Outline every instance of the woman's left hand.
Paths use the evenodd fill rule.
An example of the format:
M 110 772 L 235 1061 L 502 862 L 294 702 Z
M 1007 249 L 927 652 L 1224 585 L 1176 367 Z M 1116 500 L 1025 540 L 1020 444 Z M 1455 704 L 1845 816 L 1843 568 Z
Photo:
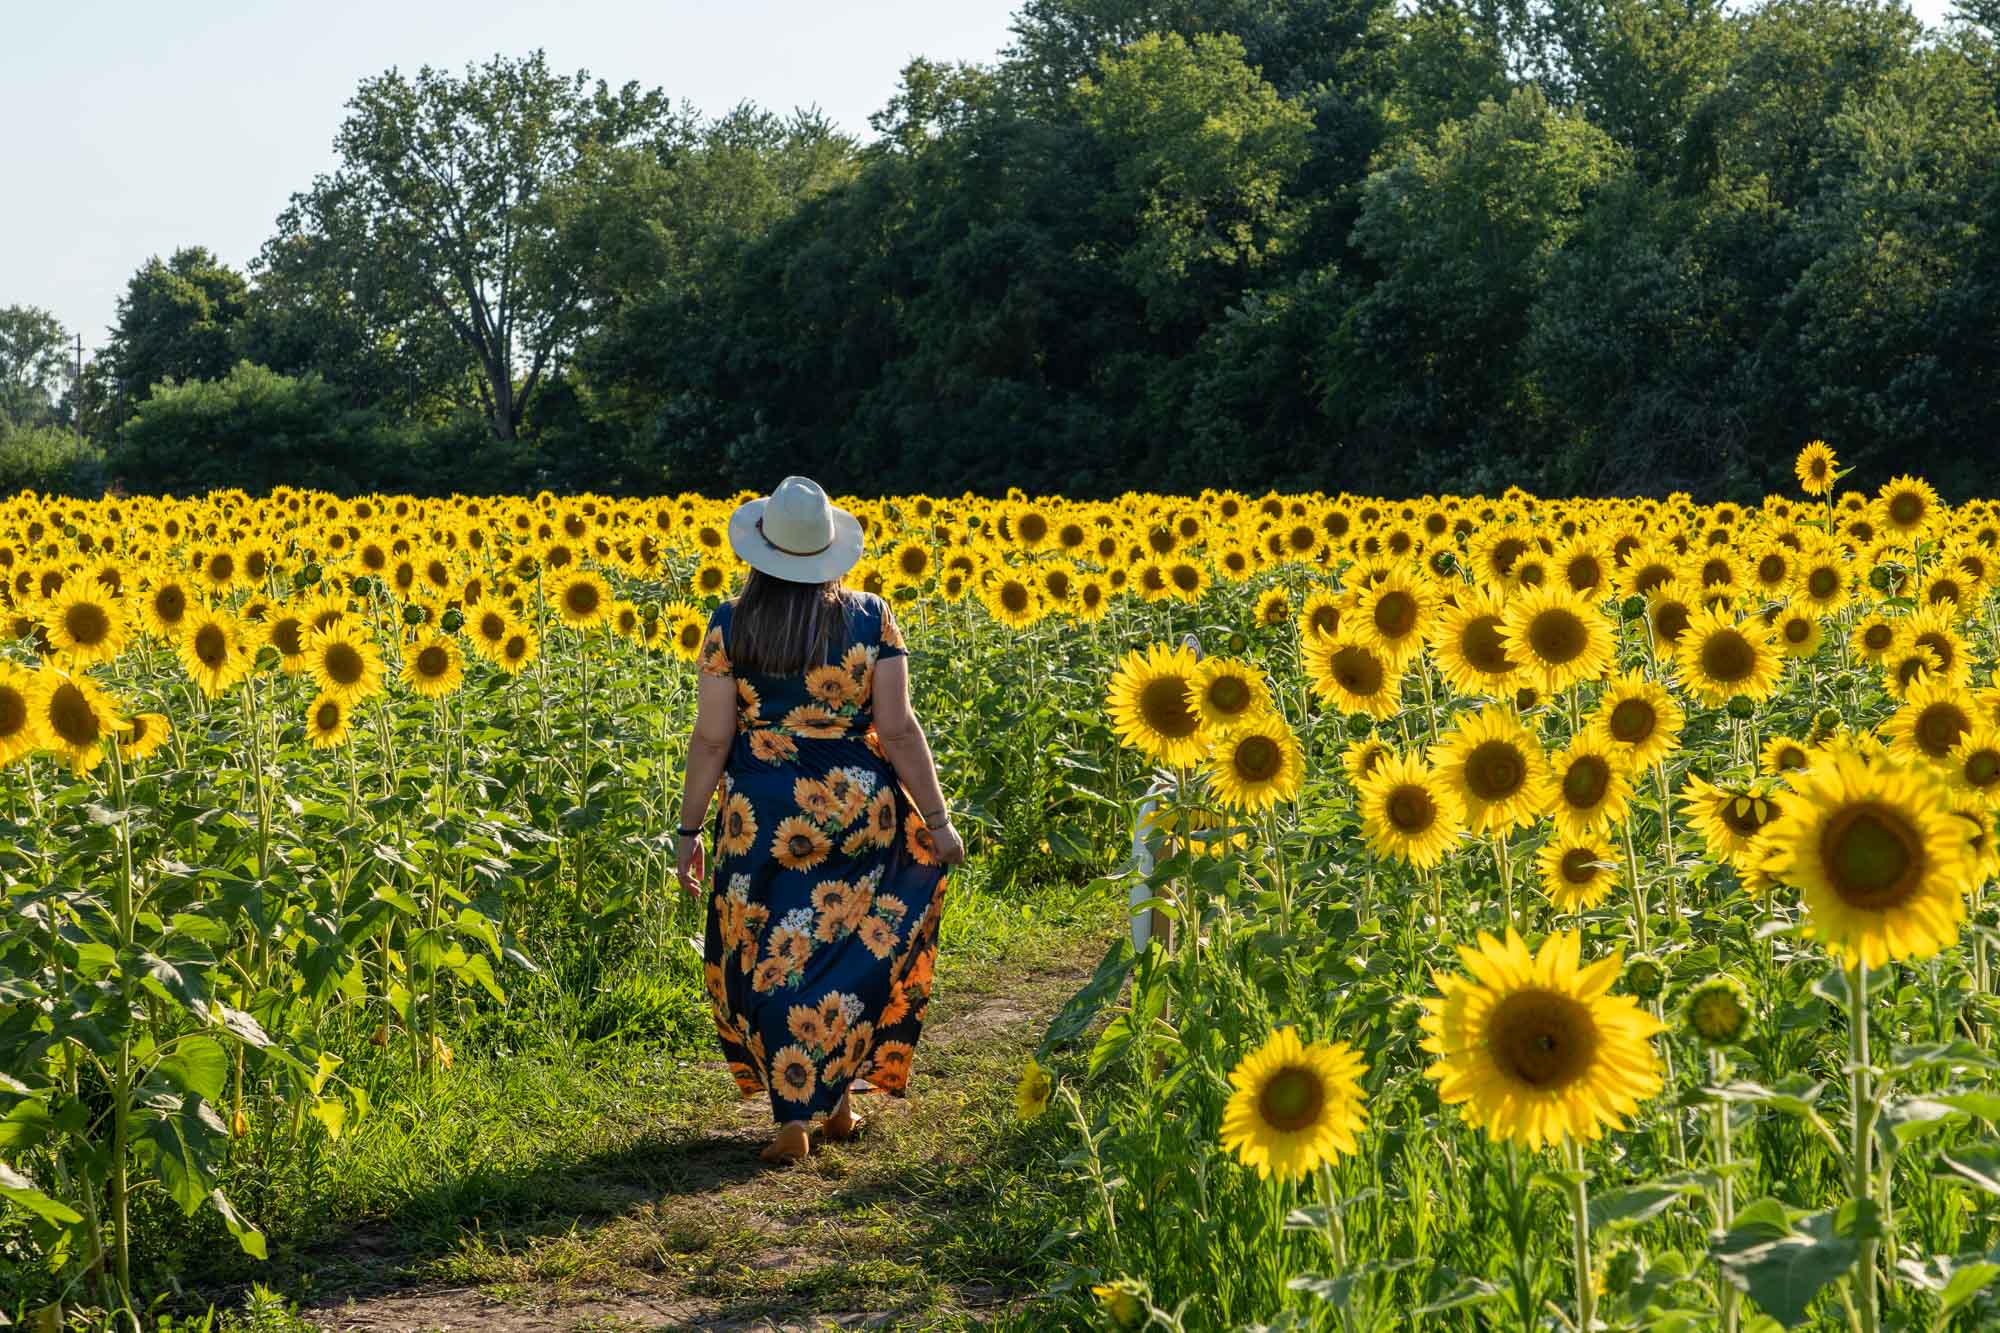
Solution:
M 684 889 L 692 896 L 699 896 L 705 876 L 705 852 L 703 840 L 699 836 L 691 837 L 684 836 L 679 839 L 678 852 L 678 877 Z

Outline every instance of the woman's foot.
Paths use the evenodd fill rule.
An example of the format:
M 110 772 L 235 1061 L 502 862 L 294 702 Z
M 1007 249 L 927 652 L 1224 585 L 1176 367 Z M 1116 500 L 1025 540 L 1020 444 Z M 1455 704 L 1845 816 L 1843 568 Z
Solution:
M 759 1154 L 763 1161 L 773 1163 L 788 1163 L 800 1161 L 809 1155 L 811 1148 L 809 1127 L 803 1122 L 793 1121 L 781 1126 L 772 1140 Z
M 827 1118 L 824 1125 L 825 1136 L 832 1141 L 847 1141 L 859 1136 L 865 1124 L 864 1119 L 854 1113 L 851 1103 L 851 1094 L 845 1094 Z

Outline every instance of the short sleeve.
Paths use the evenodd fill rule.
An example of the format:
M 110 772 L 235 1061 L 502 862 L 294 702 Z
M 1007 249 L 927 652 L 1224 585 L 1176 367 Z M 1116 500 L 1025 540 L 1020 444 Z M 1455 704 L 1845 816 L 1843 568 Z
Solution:
M 878 659 L 907 656 L 907 648 L 902 634 L 887 600 L 877 597 L 880 610 L 879 649 Z
M 700 674 L 706 676 L 728 677 L 734 674 L 726 647 L 729 605 L 725 603 L 718 606 L 711 615 L 698 655 Z

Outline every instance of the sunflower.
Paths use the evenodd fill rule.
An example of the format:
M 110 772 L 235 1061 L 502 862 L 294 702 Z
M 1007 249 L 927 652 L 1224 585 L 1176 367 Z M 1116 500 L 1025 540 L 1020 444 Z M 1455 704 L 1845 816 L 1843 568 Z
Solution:
M 1763 744 L 1760 751 L 1760 767 L 1765 774 L 1776 777 L 1808 767 L 1811 761 L 1811 747 L 1807 742 L 1794 737 L 1779 734 L 1771 736 Z
M 1541 885 L 1557 910 L 1565 912 L 1587 911 L 1603 901 L 1620 881 L 1622 860 L 1606 839 L 1594 833 L 1585 832 L 1574 836 L 1566 835 L 1551 839 L 1536 853 L 1536 864 Z
M 103 741 L 126 727 L 115 701 L 89 676 L 80 672 L 72 674 L 52 667 L 44 667 L 33 673 L 26 690 L 35 746 L 65 758 L 79 777 L 100 763 L 104 754 Z
M 1606 1127 L 1618 1127 L 1663 1086 L 1650 1040 L 1663 1026 L 1633 996 L 1608 994 L 1623 965 L 1619 953 L 1582 967 L 1577 933 L 1552 935 L 1534 955 L 1511 928 L 1504 943 L 1481 931 L 1477 948 L 1461 946 L 1458 951 L 1473 979 L 1439 976 L 1441 996 L 1425 998 L 1423 1049 L 1439 1057 L 1424 1073 L 1438 1082 L 1441 1101 L 1463 1107 L 1465 1117 L 1493 1137 L 1538 1149 L 1570 1139 L 1596 1140 Z
M 539 651 L 539 641 L 533 629 L 525 624 L 513 623 L 502 638 L 494 654 L 494 661 L 507 674 L 516 675 L 534 661 Z
M 1615 638 L 1610 623 L 1592 602 L 1562 586 L 1548 586 L 1526 590 L 1509 601 L 1498 633 L 1508 658 L 1519 664 L 1520 673 L 1548 693 L 1557 693 L 1576 683 L 1601 677 L 1615 659 Z
M 1982 711 L 1976 698 L 1969 690 L 1927 677 L 1913 682 L 1904 694 L 1900 708 L 1878 728 L 1880 736 L 1891 745 L 1891 752 L 1905 759 L 1944 763 L 1960 739 L 1977 725 Z
M 176 646 L 176 653 L 184 670 L 210 700 L 218 698 L 249 672 L 254 664 L 255 638 L 237 618 L 228 611 L 197 606 L 188 614 Z
M 1944 769 L 1947 779 L 1955 789 L 1976 797 L 1990 806 L 2000 809 L 2000 729 L 1988 723 L 1982 723 L 1962 735 L 1948 756 Z
M 1303 748 L 1280 717 L 1267 712 L 1250 717 L 1215 735 L 1204 767 L 1210 789 L 1223 804 L 1239 811 L 1260 811 L 1297 796 L 1304 776 Z
M 1288 590 L 1282 586 L 1273 586 L 1259 594 L 1254 606 L 1253 619 L 1257 625 L 1266 628 L 1275 628 L 1288 622 L 1292 616 L 1292 603 Z
M 1199 761 L 1205 752 L 1201 716 L 1190 701 L 1199 666 L 1192 650 L 1157 644 L 1146 650 L 1127 653 L 1110 684 L 1106 703 L 1119 738 L 1157 761 L 1175 767 L 1186 767 Z
M 1814 608 L 1804 601 L 1795 601 L 1783 609 L 1777 616 L 1773 625 L 1777 649 L 1782 656 L 1788 658 L 1808 658 L 1814 655 L 1822 644 L 1824 633 L 1822 621 Z
M 1398 670 L 1418 654 L 1435 617 L 1439 594 L 1427 578 L 1415 575 L 1400 566 L 1391 569 L 1378 580 L 1364 584 L 1356 590 L 1354 612 L 1349 625 L 1375 653 Z
M 1242 1059 L 1230 1073 L 1231 1095 L 1224 1108 L 1220 1145 L 1265 1179 L 1275 1175 L 1286 1181 L 1312 1173 L 1320 1164 L 1357 1151 L 1357 1138 L 1367 1125 L 1360 1080 L 1368 1067 L 1345 1042 L 1303 1044 L 1291 1027 L 1275 1030 L 1258 1049 Z
M 1357 785 L 1375 771 L 1381 762 L 1395 753 L 1393 749 L 1379 737 L 1371 735 L 1354 741 L 1347 746 L 1342 755 L 1342 764 L 1352 781 Z
M 1966 685 L 1971 679 L 1973 660 L 1966 639 L 1954 625 L 1951 613 L 1943 607 L 1924 607 L 1902 618 L 1897 624 L 1896 646 L 1891 650 L 1892 658 L 1897 652 L 1920 648 L 1930 650 L 1938 661 L 1931 673 L 1956 685 Z
M 1231 726 L 1268 710 L 1271 705 L 1270 691 L 1262 673 L 1247 663 L 1226 657 L 1216 657 L 1201 661 L 1190 683 L 1190 702 L 1206 727 L 1219 728 Z
M 1567 749 L 1551 757 L 1547 804 L 1551 809 L 1557 831 L 1562 840 L 1578 840 L 1625 819 L 1632 791 L 1626 750 L 1595 732 L 1586 730 L 1577 735 Z
M 1380 721 L 1398 712 L 1401 698 L 1401 669 L 1383 658 L 1371 647 L 1343 635 L 1335 638 L 1313 638 L 1304 645 L 1304 662 L 1314 693 L 1328 700 L 1344 713 L 1364 713 Z
M 1301 642 L 1309 644 L 1315 638 L 1332 639 L 1339 635 L 1346 608 L 1346 599 L 1323 591 L 1309 595 L 1299 613 L 1298 626 Z
M 1702 834 L 1711 858 L 1718 863 L 1735 861 L 1752 849 L 1752 844 L 1779 814 L 1772 783 L 1766 779 L 1756 779 L 1746 783 L 1717 783 L 1692 775 L 1682 793 L 1682 808 Z
M 38 743 L 30 695 L 33 675 L 12 663 L 0 661 L 0 766 L 9 765 L 33 751 Z
M 426 639 L 405 657 L 401 674 L 402 682 L 418 695 L 434 699 L 453 693 L 461 687 L 464 679 L 463 654 L 454 636 L 439 634 Z
M 153 576 L 141 598 L 140 605 L 147 626 L 157 635 L 170 639 L 178 635 L 189 611 L 192 599 L 187 583 L 178 576 L 167 572 L 160 572 Z
M 1795 474 L 1803 490 L 1809 495 L 1822 497 L 1830 495 L 1839 475 L 1837 462 L 1834 452 L 1823 440 L 1815 439 L 1805 444 L 1795 460 Z
M 1357 806 L 1370 847 L 1379 857 L 1400 859 L 1422 870 L 1436 865 L 1464 832 L 1464 806 L 1458 795 L 1433 770 L 1416 757 L 1386 754 L 1357 785 Z
M 1655 587 L 1647 596 L 1646 614 L 1655 654 L 1671 654 L 1679 645 L 1695 612 L 1695 594 L 1679 580 L 1672 580 Z
M 1780 661 L 1768 629 L 1755 616 L 1739 622 L 1725 612 L 1706 610 L 1694 614 L 1676 648 L 1676 666 L 1683 685 L 1709 706 L 1719 707 L 1739 693 L 1757 701 L 1770 697 L 1779 677 Z
M 264 625 L 264 641 L 278 653 L 280 670 L 294 676 L 306 670 L 306 639 L 309 629 L 304 611 L 277 604 L 271 608 Z
M 145 759 L 162 747 L 172 732 L 171 723 L 166 715 L 155 712 L 134 714 L 128 721 L 126 732 L 119 740 L 120 751 L 125 757 L 135 761 Z
M 1843 608 L 1851 598 L 1849 572 L 1838 549 L 1815 551 L 1802 558 L 1795 572 L 1795 586 L 1798 599 L 1822 616 L 1831 614 Z
M 575 629 L 587 630 L 603 622 L 610 613 L 612 601 L 610 589 L 601 576 L 590 570 L 576 570 L 557 579 L 552 604 L 561 622 Z
M 1491 704 L 1469 717 L 1462 717 L 1432 751 L 1431 760 L 1442 778 L 1465 805 L 1468 826 L 1473 833 L 1503 832 L 1515 826 L 1529 824 L 1536 818 L 1548 767 L 1541 742 L 1501 705 Z
M 1506 609 L 1505 595 L 1496 589 L 1465 589 L 1459 592 L 1455 602 L 1442 608 L 1429 648 L 1441 674 L 1461 695 L 1503 697 L 1514 688 L 1519 664 L 1510 657 L 1501 633 Z
M 1940 500 L 1936 492 L 1925 480 L 1905 475 L 1891 479 L 1880 488 L 1874 509 L 1875 515 L 1885 534 L 1909 542 L 1928 535 L 1942 517 Z
M 383 668 L 379 652 L 373 642 L 359 632 L 344 625 L 337 625 L 329 630 L 315 631 L 308 636 L 306 647 L 307 665 L 320 689 L 337 696 L 350 705 L 370 697 L 381 688 Z
M 1966 834 L 1950 807 L 1947 790 L 1932 774 L 1890 762 L 1868 765 L 1854 755 L 1828 753 L 1795 779 L 1795 791 L 1777 796 L 1781 812 L 1767 834 L 1769 873 L 1801 891 L 1807 911 L 1807 931 L 1837 954 L 1870 967 L 1930 957 L 1955 943 L 1973 877 Z
M 1000 572 L 981 592 L 981 601 L 993 619 L 1010 627 L 1021 628 L 1034 624 L 1043 619 L 1047 613 L 1046 599 L 1039 585 L 1032 580 L 1011 572 Z
M 780 822 L 774 830 L 771 846 L 772 855 L 784 869 L 796 871 L 809 871 L 823 862 L 832 850 L 831 841 L 819 825 L 802 816 L 791 816 Z
M 313 748 L 319 750 L 331 749 L 346 743 L 350 736 L 350 702 L 341 695 L 333 692 L 321 692 L 307 708 L 305 726 L 307 736 Z
M 84 667 L 116 658 L 123 651 L 128 637 L 124 612 L 116 600 L 94 581 L 77 580 L 56 595 L 43 609 L 41 620 L 49 645 L 72 666 Z

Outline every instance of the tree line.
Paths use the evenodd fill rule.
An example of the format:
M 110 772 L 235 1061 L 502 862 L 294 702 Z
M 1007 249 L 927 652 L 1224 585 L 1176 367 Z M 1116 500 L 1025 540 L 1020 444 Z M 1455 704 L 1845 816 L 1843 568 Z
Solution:
M 990 65 L 912 61 L 861 141 L 809 110 L 784 116 L 748 105 L 711 118 L 654 90 L 552 71 L 542 55 L 365 79 L 348 104 L 332 169 L 295 195 L 246 273 L 196 246 L 147 261 L 130 280 L 105 352 L 70 384 L 61 326 L 34 309 L 0 310 L 0 480 L 185 492 L 214 486 L 725 493 L 805 466 L 832 488 L 857 492 L 1258 488 L 1755 493 L 1779 485 L 1800 441 L 1819 435 L 1865 472 L 1921 470 L 1949 492 L 1991 489 L 2000 272 L 2000 0 L 1968 0 L 1938 29 L 1890 0 L 1440 0 L 1024 0 L 1009 47 Z

